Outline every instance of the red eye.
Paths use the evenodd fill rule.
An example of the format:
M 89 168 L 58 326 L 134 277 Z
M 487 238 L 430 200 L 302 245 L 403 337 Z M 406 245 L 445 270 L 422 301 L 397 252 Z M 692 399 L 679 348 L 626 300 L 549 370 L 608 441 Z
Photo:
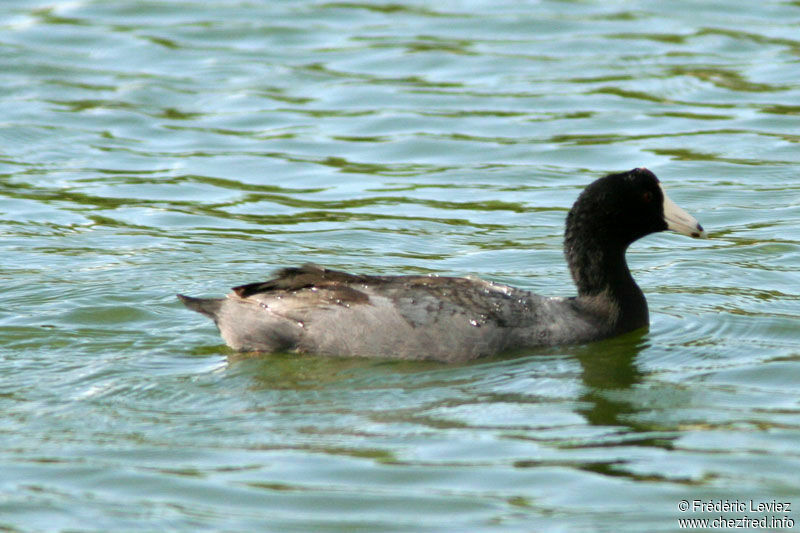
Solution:
M 642 201 L 645 203 L 649 203 L 653 200 L 653 195 L 651 191 L 646 191 L 642 193 Z

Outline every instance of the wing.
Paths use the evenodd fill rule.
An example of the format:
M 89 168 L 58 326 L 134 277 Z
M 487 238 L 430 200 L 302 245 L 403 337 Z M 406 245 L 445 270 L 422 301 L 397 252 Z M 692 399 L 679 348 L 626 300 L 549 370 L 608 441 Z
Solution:
M 473 278 L 422 276 L 375 276 L 353 275 L 313 265 L 304 265 L 297 268 L 281 269 L 271 280 L 236 287 L 226 301 L 217 323 L 229 344 L 240 349 L 257 349 L 274 352 L 274 347 L 321 354 L 373 356 L 378 355 L 406 358 L 450 360 L 472 358 L 500 351 L 508 337 L 506 330 L 524 323 L 529 309 L 531 295 L 527 292 Z

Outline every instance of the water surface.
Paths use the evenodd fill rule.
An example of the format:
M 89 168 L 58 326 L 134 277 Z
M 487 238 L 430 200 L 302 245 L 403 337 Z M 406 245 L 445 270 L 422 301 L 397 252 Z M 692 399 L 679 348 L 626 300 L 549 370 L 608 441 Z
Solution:
M 127 1 L 11 1 L 0 6 L 0 336 L 0 531 L 674 531 L 682 518 L 742 517 L 743 513 L 681 512 L 680 500 L 789 501 L 792 512 L 760 513 L 800 520 L 800 304 L 800 126 L 800 5 L 796 2 L 523 2 Z M 628 260 L 651 305 L 651 329 L 590 345 L 546 349 L 458 366 L 289 356 L 240 357 L 225 348 L 211 322 L 182 308 L 173 294 L 218 295 L 238 284 L 263 279 L 276 267 L 309 261 L 363 273 L 471 274 L 552 295 L 574 294 L 560 248 L 565 214 L 580 190 L 597 176 L 644 165 L 658 174 L 677 203 L 698 217 L 712 237 L 703 242 L 668 233 L 648 237 L 629 249 Z

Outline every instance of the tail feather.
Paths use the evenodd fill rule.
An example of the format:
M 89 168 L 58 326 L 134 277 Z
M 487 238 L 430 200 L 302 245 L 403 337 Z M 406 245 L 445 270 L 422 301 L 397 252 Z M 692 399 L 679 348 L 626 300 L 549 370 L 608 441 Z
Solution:
M 214 299 L 196 298 L 180 294 L 177 294 L 177 296 L 185 306 L 191 310 L 195 311 L 211 318 L 217 320 L 224 299 Z
M 176 295 L 186 307 L 211 318 L 215 323 L 226 343 L 235 350 L 273 353 L 295 349 L 304 330 L 302 323 L 262 309 L 251 302 L 236 298 L 197 298 L 180 294 Z

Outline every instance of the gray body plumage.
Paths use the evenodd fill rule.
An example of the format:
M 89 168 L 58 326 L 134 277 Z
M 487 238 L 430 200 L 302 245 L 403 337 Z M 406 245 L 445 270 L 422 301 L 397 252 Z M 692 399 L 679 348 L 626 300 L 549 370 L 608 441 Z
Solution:
M 199 299 L 180 296 L 187 306 L 214 319 L 226 343 L 237 350 L 270 352 L 289 351 L 326 355 L 431 359 L 450 362 L 468 360 L 519 348 L 594 340 L 609 335 L 610 325 L 607 313 L 592 311 L 591 305 L 574 298 L 547 298 L 522 290 L 473 278 L 413 276 L 355 276 L 310 264 L 299 268 L 283 269 L 272 281 L 237 288 L 224 299 Z

